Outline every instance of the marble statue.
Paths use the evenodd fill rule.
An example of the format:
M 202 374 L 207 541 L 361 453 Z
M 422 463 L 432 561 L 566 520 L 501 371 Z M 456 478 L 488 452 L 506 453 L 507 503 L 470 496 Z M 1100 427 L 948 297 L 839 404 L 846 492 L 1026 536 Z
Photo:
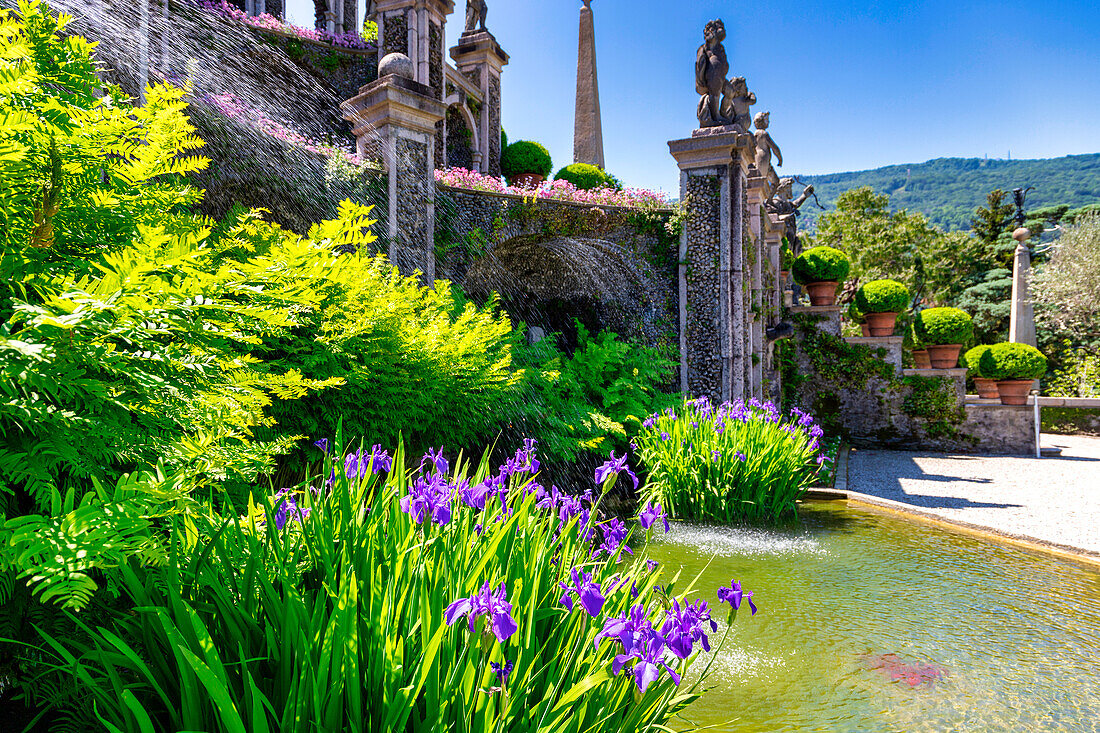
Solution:
M 785 226 L 784 236 L 787 240 L 793 254 L 797 256 L 801 251 L 801 245 L 798 236 L 797 219 L 801 206 L 813 195 L 815 190 L 812 185 L 806 186 L 803 192 L 797 199 L 793 199 L 793 192 L 794 178 L 785 177 L 780 181 L 773 196 L 765 202 L 765 209 L 771 214 L 775 215 Z
M 754 117 L 754 124 L 756 128 L 754 135 L 756 149 L 755 160 L 755 166 L 759 175 L 765 178 L 767 182 L 767 194 L 769 199 L 774 195 L 779 184 L 779 179 L 772 166 L 772 153 L 776 155 L 776 165 L 780 167 L 783 165 L 782 153 L 770 135 L 767 131 L 770 121 L 770 112 L 761 112 Z
M 752 119 L 750 107 L 758 102 L 754 93 L 749 92 L 745 77 L 736 77 L 726 81 L 723 91 L 723 97 L 721 107 L 721 116 L 731 124 L 737 125 L 743 133 L 751 131 Z
M 696 64 L 696 90 L 702 96 L 697 112 L 701 128 L 726 125 L 730 122 L 722 117 L 721 104 L 722 94 L 727 82 L 726 77 L 730 69 L 723 43 L 726 33 L 722 20 L 715 20 L 707 23 L 704 30 L 704 44 L 699 47 Z
M 476 31 L 479 24 L 482 32 L 487 31 L 486 23 L 487 13 L 487 5 L 486 0 L 467 0 L 466 17 L 465 33 L 472 33 Z

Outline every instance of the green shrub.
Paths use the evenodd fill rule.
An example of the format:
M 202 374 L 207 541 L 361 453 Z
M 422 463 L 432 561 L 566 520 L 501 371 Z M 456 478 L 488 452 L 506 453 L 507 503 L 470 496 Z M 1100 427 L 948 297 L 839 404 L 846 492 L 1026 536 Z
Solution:
M 312 731 L 515 731 L 577 733 L 602 729 L 628 733 L 665 728 L 703 689 L 692 677 L 677 691 L 680 677 L 692 667 L 712 630 L 707 612 L 686 631 L 685 647 L 653 670 L 653 679 L 643 686 L 641 661 L 623 648 L 630 640 L 597 636 L 610 620 L 637 612 L 640 638 L 662 626 L 670 600 L 688 603 L 639 546 L 634 561 L 622 563 L 634 530 L 599 513 L 599 499 L 576 499 L 531 483 L 538 464 L 530 443 L 493 476 L 487 458 L 475 469 L 459 459 L 452 470 L 440 451 L 409 462 L 399 448 L 390 468 L 378 449 L 345 454 L 337 446 L 308 483 L 251 501 L 242 517 L 197 513 L 189 532 L 180 527 L 172 534 L 172 563 L 156 567 L 122 566 L 116 584 L 133 607 L 86 631 L 88 639 L 58 640 L 47 652 L 81 687 L 104 730 Z M 659 527 L 661 513 L 649 507 L 638 522 Z M 609 462 L 603 492 L 620 479 Z M 461 602 L 492 593 L 485 606 Z M 620 653 L 627 664 L 611 664 Z M 588 594 L 599 585 L 600 599 Z
M 966 351 L 961 360 L 961 365 L 967 367 L 970 371 L 971 376 L 981 378 L 987 378 L 982 373 L 980 367 L 980 361 L 983 354 L 992 347 L 988 345 L 980 345 Z
M 945 307 L 940 307 L 923 310 L 917 313 L 914 319 L 914 331 L 920 343 L 927 345 L 938 345 L 965 344 L 973 337 L 973 323 L 971 317 L 965 312 L 957 308 Z
M 509 145 L 508 138 L 507 134 L 503 128 L 501 130 L 501 145 L 500 150 L 505 151 Z
M 638 456 L 650 473 L 641 500 L 661 504 L 672 516 L 684 519 L 727 523 L 736 521 L 773 522 L 794 513 L 796 502 L 811 482 L 824 460 L 819 452 L 823 433 L 810 416 L 797 410 L 785 421 L 771 402 L 758 407 L 727 403 L 715 409 L 705 397 L 684 402 L 677 412 L 670 409 L 645 421 L 645 429 L 636 440 Z
M 825 246 L 819 246 L 806 250 L 794 260 L 793 273 L 796 282 L 802 285 L 818 282 L 844 281 L 850 270 L 850 261 L 846 254 L 834 248 Z
M 599 188 L 617 188 L 622 187 L 616 185 L 617 181 L 602 169 L 593 165 L 578 163 L 574 163 L 559 170 L 555 175 L 555 180 L 566 180 L 579 189 L 588 190 Z
M 847 310 L 847 317 L 852 323 L 859 324 L 864 324 L 866 321 L 864 314 L 858 307 L 854 300 L 849 306 Z
M 1030 380 L 1041 379 L 1046 373 L 1048 364 L 1047 359 L 1038 349 L 1027 344 L 1011 343 L 1002 343 L 994 345 L 980 357 L 979 366 L 980 371 L 986 378 L 1000 380 Z
M 517 176 L 525 174 L 537 174 L 545 177 L 549 176 L 552 169 L 552 159 L 546 148 L 539 143 L 527 141 L 518 141 L 510 144 L 504 151 L 501 158 L 501 169 L 504 176 L 510 181 Z
M 898 313 L 907 309 L 910 295 L 908 290 L 902 283 L 892 280 L 877 280 L 864 284 L 856 293 L 855 302 L 862 313 Z

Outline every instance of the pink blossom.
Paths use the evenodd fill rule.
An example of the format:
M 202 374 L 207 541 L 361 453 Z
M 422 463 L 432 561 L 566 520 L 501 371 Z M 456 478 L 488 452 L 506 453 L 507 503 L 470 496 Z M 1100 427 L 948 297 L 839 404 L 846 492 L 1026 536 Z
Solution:
M 198 5 L 202 9 L 219 14 L 226 18 L 238 21 L 257 29 L 285 33 L 307 40 L 316 41 L 350 49 L 366 50 L 375 49 L 377 44 L 366 40 L 355 32 L 343 33 L 333 33 L 323 30 L 301 27 L 287 23 L 276 17 L 266 13 L 256 16 L 251 16 L 225 0 L 199 0 Z
M 667 196 L 662 193 L 639 188 L 626 188 L 619 190 L 603 187 L 591 190 L 583 190 L 564 180 L 546 182 L 534 188 L 525 188 L 507 185 L 502 179 L 461 168 L 435 170 L 436 182 L 449 187 L 521 196 L 537 199 L 553 199 L 595 205 L 637 208 L 663 208 L 671 205 Z

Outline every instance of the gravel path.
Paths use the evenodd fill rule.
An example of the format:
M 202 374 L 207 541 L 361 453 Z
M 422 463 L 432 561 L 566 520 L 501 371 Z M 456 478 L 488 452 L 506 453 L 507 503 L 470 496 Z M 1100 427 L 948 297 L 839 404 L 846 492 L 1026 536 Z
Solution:
M 984 527 L 1013 536 L 1074 548 L 1100 556 L 1100 437 L 1044 435 L 1043 446 L 1063 448 L 1061 458 L 1036 458 L 952 455 L 876 450 L 852 450 L 849 456 L 847 489 L 853 491 L 907 504 L 942 518 Z

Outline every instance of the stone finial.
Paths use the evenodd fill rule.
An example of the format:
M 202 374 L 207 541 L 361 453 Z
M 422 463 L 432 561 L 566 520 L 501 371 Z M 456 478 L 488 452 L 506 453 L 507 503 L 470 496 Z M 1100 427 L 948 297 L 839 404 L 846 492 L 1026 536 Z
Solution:
M 698 49 L 695 69 L 696 75 L 696 90 L 701 96 L 697 112 L 700 127 L 723 126 L 732 122 L 722 116 L 721 99 L 726 83 L 726 77 L 730 69 L 723 43 L 727 34 L 721 19 L 708 22 L 704 30 L 704 42 Z
M 486 0 L 467 0 L 465 29 L 464 33 L 473 33 L 477 31 L 479 24 L 482 32 L 487 31 L 486 23 L 487 13 L 487 5 Z
M 393 75 L 411 80 L 415 78 L 415 70 L 412 61 L 407 55 L 400 53 L 390 53 L 382 58 L 378 64 L 378 77 L 381 78 L 385 76 Z

